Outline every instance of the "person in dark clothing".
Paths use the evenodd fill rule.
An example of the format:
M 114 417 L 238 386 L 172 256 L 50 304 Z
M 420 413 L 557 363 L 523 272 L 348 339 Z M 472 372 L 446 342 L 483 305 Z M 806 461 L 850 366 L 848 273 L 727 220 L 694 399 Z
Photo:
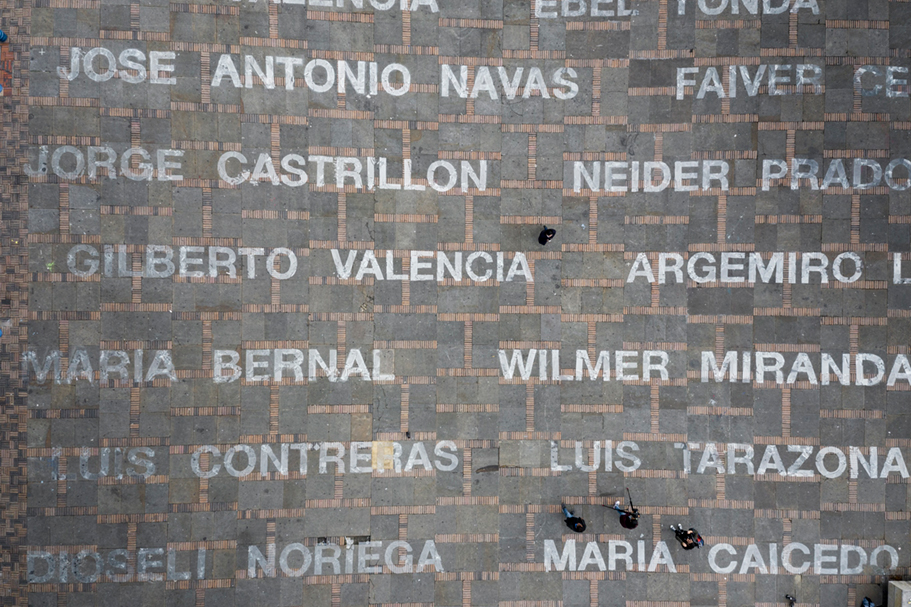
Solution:
M 612 508 L 620 513 L 620 522 L 621 526 L 627 529 L 634 529 L 638 527 L 639 521 L 639 510 L 631 505 L 625 509 L 621 509 L 619 500 L 617 500 Z
M 862 603 L 861 607 L 877 607 L 872 600 L 871 601 L 868 597 L 864 597 L 862 601 Z
M 635 511 L 624 511 L 620 516 L 620 522 L 621 526 L 627 529 L 634 529 L 638 527 L 639 512 L 634 510 Z
M 0 30 L 0 43 L 4 43 L 8 41 L 8 36 L 1 28 Z M 0 95 L 2 95 L 3 89 L 2 85 L 0 85 Z
M 547 226 L 543 226 L 545 227 L 539 235 L 538 242 L 542 245 L 546 245 L 549 241 L 553 239 L 556 233 L 556 230 L 547 228 Z
M 572 530 L 578 533 L 581 533 L 585 531 L 586 527 L 585 521 L 580 517 L 576 517 L 573 512 L 568 509 L 565 504 L 561 504 L 561 508 L 565 518 L 565 524 Z
M 785 597 L 789 602 L 789 607 L 794 607 L 796 602 L 796 598 L 789 594 L 786 594 Z M 872 606 L 870 607 L 874 607 L 876 606 Z
M 684 550 L 690 550 L 696 548 L 701 548 L 704 544 L 704 540 L 694 528 L 690 528 L 685 531 L 680 523 L 677 526 L 671 524 L 670 529 L 674 531 L 676 539 L 680 542 Z

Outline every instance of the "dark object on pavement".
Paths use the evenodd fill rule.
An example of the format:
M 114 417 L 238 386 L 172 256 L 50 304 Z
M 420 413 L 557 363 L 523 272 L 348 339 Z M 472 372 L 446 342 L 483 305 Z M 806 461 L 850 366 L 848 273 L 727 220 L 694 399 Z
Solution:
M 785 597 L 789 602 L 789 607 L 794 607 L 794 606 L 796 602 L 796 598 L 789 594 L 786 594 Z
M 873 601 L 868 598 L 869 597 L 864 597 L 862 601 L 862 603 L 861 607 L 876 607 L 876 606 Z
M 634 529 L 638 527 L 639 512 L 637 508 L 634 507 L 628 487 L 627 489 L 629 500 L 629 507 L 625 509 L 621 509 L 620 504 L 620 500 L 616 501 L 612 508 L 621 513 L 620 520 L 621 526 L 627 529 Z
M 1 29 L 0 30 L 0 43 L 5 43 L 8 39 L 8 37 L 6 33 Z M 3 88 L 1 84 L 0 86 L 0 94 L 2 94 L 3 90 Z
M 568 509 L 565 504 L 561 504 L 561 508 L 565 518 L 565 524 L 572 530 L 578 533 L 581 533 L 585 531 L 586 527 L 585 521 L 580 517 L 576 517 L 573 512 Z
M 690 528 L 685 531 L 680 523 L 677 526 L 671 525 L 670 529 L 674 531 L 676 539 L 680 542 L 684 550 L 690 550 L 696 548 L 701 548 L 704 544 L 704 540 L 694 528 Z
M 538 242 L 542 245 L 546 245 L 549 241 L 553 239 L 556 233 L 556 230 L 547 228 L 547 226 L 543 226 L 545 227 L 539 235 Z
M 634 529 L 638 527 L 638 520 L 639 516 L 638 512 L 623 512 L 620 517 L 620 522 L 621 526 L 627 529 Z

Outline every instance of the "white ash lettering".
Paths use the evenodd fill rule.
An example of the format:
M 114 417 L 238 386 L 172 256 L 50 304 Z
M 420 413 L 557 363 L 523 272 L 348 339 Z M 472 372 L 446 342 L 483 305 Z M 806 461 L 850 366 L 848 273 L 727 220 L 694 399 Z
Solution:
M 544 539 L 544 563 L 545 571 L 585 571 L 591 566 L 592 570 L 605 571 L 641 571 L 656 572 L 659 565 L 664 565 L 667 571 L 673 573 L 677 571 L 669 549 L 664 541 L 658 541 L 652 550 L 648 549 L 645 540 L 640 540 L 634 543 L 621 540 L 611 540 L 606 543 L 607 553 L 606 562 L 602 550 L 603 545 L 596 542 L 587 542 L 581 556 L 578 558 L 576 539 L 565 540 L 562 552 L 558 550 L 554 540 Z
M 534 14 L 537 19 L 573 18 L 580 17 L 590 18 L 611 17 L 627 17 L 639 15 L 639 10 L 627 8 L 632 4 L 631 0 L 571 0 L 537 0 L 534 4 L 535 9 Z
M 458 449 L 454 441 L 442 440 L 432 444 L 422 442 L 404 443 L 393 441 L 352 442 L 348 443 L 334 442 L 309 443 L 251 444 L 234 445 L 223 451 L 214 445 L 201 445 L 192 452 L 190 469 L 198 478 L 211 478 L 219 475 L 243 478 L 258 474 L 263 476 L 271 474 L 286 478 L 294 471 L 300 476 L 307 476 L 308 462 L 316 460 L 318 474 L 397 474 L 408 473 L 417 468 L 429 472 L 435 470 L 446 472 L 455 470 L 459 464 Z
M 911 384 L 911 364 L 906 354 L 882 355 L 864 351 L 851 355 L 846 353 L 790 352 L 764 351 L 749 352 L 729 351 L 720 354 L 713 351 L 701 351 L 701 382 L 760 383 L 769 382 L 781 385 L 796 385 L 803 382 L 809 385 L 829 385 L 835 382 L 845 386 L 850 385 L 869 387 L 884 384 L 890 388 L 898 383 Z M 575 373 L 560 366 L 560 350 L 524 350 L 498 350 L 500 372 L 505 380 L 531 381 L 533 373 L 537 372 L 535 380 L 556 382 L 583 381 L 585 373 L 592 382 L 600 376 L 603 381 L 634 382 L 671 379 L 668 367 L 671 361 L 669 352 L 661 350 L 633 350 L 599 351 L 593 361 L 586 350 L 575 350 Z
M 586 457 L 583 441 L 574 441 L 574 459 L 566 459 L 566 463 L 561 463 L 561 454 L 559 442 L 550 441 L 551 451 L 550 467 L 552 471 L 569 472 L 576 470 L 584 472 L 593 472 L 602 470 L 602 454 L 603 456 L 603 471 L 611 471 L 615 468 L 622 472 L 632 472 L 640 468 L 642 464 L 641 459 L 633 453 L 640 450 L 639 445 L 632 441 L 619 441 L 614 447 L 614 440 L 594 441 Z
M 133 147 L 119 155 L 111 146 L 87 146 L 84 150 L 76 146 L 66 145 L 54 148 L 52 153 L 49 146 L 43 145 L 38 148 L 35 167 L 28 163 L 24 167 L 25 173 L 31 177 L 49 176 L 49 171 L 62 180 L 71 181 L 83 179 L 90 182 L 106 179 L 116 179 L 120 175 L 132 181 L 182 181 L 184 176 L 173 172 L 182 168 L 181 159 L 185 151 L 176 149 L 160 149 L 150 151 L 141 147 Z M 133 166 L 134 159 L 139 161 Z
M 103 388 L 111 380 L 119 380 L 138 383 L 149 382 L 162 378 L 169 383 L 178 380 L 176 374 L 170 350 L 100 350 L 93 365 L 93 356 L 84 348 L 78 346 L 68 352 L 54 349 L 47 352 L 42 359 L 36 351 L 30 350 L 22 355 L 22 372 L 29 380 L 42 385 L 50 379 L 55 384 L 71 384 L 77 381 L 87 381 L 91 384 L 97 380 Z M 65 370 L 62 366 L 62 359 L 68 359 L 68 364 Z
M 902 276 L 904 272 L 903 267 L 902 253 L 892 253 L 893 265 L 893 284 L 900 285 L 906 285 L 911 284 L 911 277 Z
M 244 364 L 240 365 L 241 353 L 235 350 L 214 350 L 213 355 L 214 364 L 213 379 L 214 383 L 231 383 L 243 377 L 246 382 L 281 381 L 287 374 L 296 383 L 304 383 L 325 377 L 331 382 L 346 382 L 352 377 L 358 377 L 363 381 L 381 382 L 395 380 L 395 375 L 383 372 L 384 350 L 371 350 L 372 367 L 368 367 L 361 349 L 351 349 L 346 356 L 343 368 L 339 368 L 338 351 L 330 348 L 325 357 L 316 349 L 251 349 L 244 351 Z M 86 348 L 76 347 L 67 355 L 60 350 L 51 350 L 42 356 L 31 349 L 22 355 L 22 370 L 34 383 L 43 384 L 49 379 L 57 384 L 70 384 L 77 381 L 99 382 L 103 388 L 112 380 L 142 383 L 162 378 L 169 383 L 178 381 L 170 350 L 149 350 L 147 358 L 145 350 L 100 350 L 95 363 Z M 64 370 L 62 362 L 68 358 L 68 365 Z
M 422 191 L 429 189 L 441 193 L 452 191 L 458 186 L 459 192 L 466 192 L 473 188 L 482 191 L 487 191 L 488 171 L 488 161 L 459 161 L 458 166 L 446 160 L 437 160 L 428 165 L 423 175 L 416 173 L 411 159 L 403 159 L 400 175 L 391 175 L 387 157 L 340 157 L 313 155 L 307 157 L 297 154 L 287 154 L 276 160 L 266 153 L 260 153 L 255 160 L 238 151 L 228 151 L 221 155 L 217 164 L 218 177 L 229 185 L 270 183 L 275 186 L 301 187 L 309 183 L 314 187 L 325 187 L 328 183 L 340 189 L 351 186 L 361 191 L 389 190 Z
M 155 473 L 156 465 L 153 460 L 156 452 L 150 447 L 138 447 L 126 449 L 119 447 L 110 448 L 106 447 L 95 449 L 97 455 L 92 454 L 93 449 L 84 446 L 80 451 L 79 466 L 79 477 L 86 480 L 98 480 L 104 478 L 111 478 L 120 480 L 126 477 L 131 477 L 147 479 Z M 63 475 L 58 473 L 60 455 L 56 455 L 52 458 L 53 474 L 54 478 L 64 480 Z M 124 456 L 127 463 L 132 465 L 125 465 Z
M 907 76 L 910 68 L 898 66 L 887 66 L 865 65 L 856 69 L 854 76 L 854 89 L 863 96 L 876 96 L 883 95 L 888 98 L 909 97 L 909 89 Z M 904 79 L 898 76 L 905 76 Z
M 880 545 L 872 549 L 869 554 L 863 547 L 851 544 L 815 544 L 811 546 L 798 542 L 782 543 L 769 543 L 762 550 L 758 544 L 748 544 L 745 548 L 726 543 L 712 545 L 708 555 L 709 566 L 716 573 L 723 574 L 800 575 L 804 574 L 821 575 L 861 575 L 867 563 L 874 568 L 897 569 L 900 561 L 898 551 L 890 545 Z M 879 563 L 882 554 L 888 555 L 888 565 Z
M 283 479 L 308 476 L 308 471 L 320 474 L 376 474 L 393 476 L 410 473 L 414 470 L 450 472 L 458 468 L 460 451 L 454 441 L 442 440 L 431 443 L 419 441 L 405 443 L 394 441 L 241 444 L 228 446 L 201 445 L 193 449 L 190 459 L 190 469 L 198 478 L 210 478 L 221 475 L 250 480 L 260 476 Z M 34 458 L 34 474 L 48 480 L 56 481 L 76 478 L 84 480 L 121 480 L 128 478 L 148 479 L 160 468 L 166 468 L 167 451 L 157 451 L 150 447 L 94 447 L 84 446 L 78 449 L 78 476 L 72 472 L 65 474 L 60 472 L 60 460 L 65 457 L 63 448 L 53 448 L 50 457 Z M 618 457 L 631 458 L 625 450 L 629 445 L 619 445 L 617 451 Z M 617 464 L 620 470 L 635 469 Z
M 181 278 L 214 278 L 219 276 L 255 278 L 264 273 L 278 280 L 288 280 L 296 274 L 298 266 L 298 258 L 292 250 L 282 247 L 267 249 L 260 247 L 244 247 L 236 248 L 217 246 L 192 246 L 146 245 L 142 258 L 141 270 L 132 270 L 133 256 L 124 245 L 103 245 L 101 254 L 96 246 L 80 244 L 71 248 L 67 256 L 67 266 L 70 272 L 79 277 L 86 278 L 101 272 L 104 277 L 119 277 L 168 278 L 174 276 Z
M 504 97 L 508 100 L 514 100 L 519 94 L 523 100 L 537 95 L 545 99 L 555 98 L 561 100 L 573 99 L 580 89 L 574 79 L 579 76 L 573 68 L 563 67 L 550 71 L 550 80 L 554 87 L 549 89 L 542 69 L 537 66 L 513 68 L 512 73 L 507 67 L 499 66 L 494 70 L 489 66 L 475 66 L 473 85 L 469 88 L 469 69 L 467 65 L 441 64 L 440 95 L 444 97 L 456 96 L 464 99 L 477 98 L 485 93 L 492 101 Z
M 588 373 L 588 379 L 593 381 L 600 375 L 603 381 L 608 381 L 612 378 L 620 382 L 656 379 L 669 380 L 668 366 L 670 358 L 667 352 L 659 350 L 631 351 L 623 350 L 609 351 L 603 350 L 597 353 L 594 365 L 586 350 L 575 350 L 575 374 L 565 374 L 560 367 L 560 350 L 546 350 L 530 349 L 524 356 L 522 350 L 513 350 L 509 357 L 506 350 L 498 350 L 501 373 L 506 380 L 511 380 L 517 376 L 523 381 L 529 381 L 536 365 L 538 370 L 537 378 L 543 381 L 582 381 L 584 372 Z
M 288 543 L 279 552 L 274 542 L 261 547 L 250 545 L 247 550 L 247 575 L 249 579 L 275 577 L 302 577 L 312 567 L 312 575 L 371 574 L 389 573 L 402 574 L 445 571 L 441 557 L 433 540 L 427 540 L 419 548 L 404 540 L 390 542 L 370 541 L 356 543 L 349 541 L 343 546 L 332 543 L 320 543 L 308 546 L 300 542 Z M 116 549 L 107 551 L 81 550 L 74 554 L 67 551 L 32 550 L 28 553 L 27 582 L 31 584 L 169 582 L 207 579 L 212 565 L 204 546 L 192 551 L 167 548 Z
M 115 77 L 129 84 L 138 84 L 148 79 L 148 83 L 172 85 L 176 83 L 176 77 L 170 76 L 175 70 L 176 53 L 171 51 L 150 51 L 147 56 L 144 51 L 134 48 L 123 49 L 116 58 L 112 51 L 103 47 L 95 47 L 85 51 L 80 47 L 71 47 L 70 52 L 70 64 L 69 69 L 62 66 L 57 68 L 57 75 L 69 81 L 76 79 L 80 74 L 80 69 L 93 82 L 105 82 Z
M 573 192 L 580 192 L 584 189 L 594 192 L 643 192 L 650 193 L 661 192 L 669 188 L 673 191 L 695 191 L 716 188 L 726 191 L 730 188 L 728 177 L 731 165 L 725 160 L 700 160 L 696 161 L 675 161 L 672 167 L 663 161 L 573 161 Z
M 146 446 L 128 448 L 116 447 L 93 447 L 83 446 L 79 451 L 78 478 L 86 480 L 98 480 L 104 478 L 119 480 L 127 478 L 147 479 L 156 473 L 155 449 Z M 55 481 L 67 480 L 68 476 L 72 479 L 75 475 L 61 472 L 60 460 L 66 457 L 62 447 L 51 448 L 51 457 L 32 457 L 33 473 L 42 483 L 46 480 Z
M 372 97 L 382 93 L 397 97 L 410 92 L 412 78 L 410 70 L 402 64 L 391 63 L 382 67 L 376 62 L 338 60 L 334 63 L 321 58 L 311 59 L 289 56 L 266 56 L 261 64 L 253 55 L 236 56 L 222 53 L 218 58 L 210 86 L 219 87 L 228 81 L 234 88 L 251 88 L 255 85 L 274 91 L 280 77 L 285 91 L 293 90 L 302 83 L 310 90 L 319 93 L 335 90 L 340 93 Z M 469 87 L 469 65 L 452 65 L 443 63 L 441 67 L 439 84 L 441 97 L 477 98 L 485 94 L 491 99 L 527 99 L 534 96 L 564 100 L 571 99 L 578 94 L 579 86 L 574 80 L 579 76 L 574 68 L 560 67 L 549 72 L 549 83 L 542 68 L 538 66 L 508 68 L 501 65 L 492 70 L 489 66 L 475 66 L 473 84 Z M 281 70 L 276 77 L 276 64 Z
M 748 97 L 756 97 L 761 91 L 761 87 L 765 83 L 769 95 L 774 96 L 806 93 L 805 87 L 812 87 L 812 94 L 822 94 L 823 67 L 813 64 L 759 64 L 751 74 L 751 67 L 746 65 L 709 66 L 705 68 L 695 67 L 681 67 L 676 69 L 676 100 L 684 99 L 687 87 L 694 87 L 696 99 L 704 99 L 708 93 L 720 98 L 736 98 L 740 92 L 745 92 Z M 728 77 L 728 85 L 724 84 L 722 76 L 726 69 Z
M 335 64 L 322 58 L 308 60 L 302 57 L 266 55 L 261 65 L 253 55 L 237 56 L 223 53 L 218 58 L 210 84 L 214 87 L 221 87 L 226 81 L 236 88 L 253 88 L 254 84 L 273 91 L 276 87 L 276 65 L 280 66 L 280 76 L 285 91 L 294 90 L 301 82 L 297 79 L 302 76 L 302 83 L 312 92 L 323 93 L 336 89 L 339 93 L 356 94 L 369 97 L 378 95 L 380 91 L 395 97 L 404 95 L 410 91 L 411 73 L 407 67 L 398 63 L 390 63 L 382 67 L 376 62 L 338 60 Z
M 345 357 L 343 369 L 339 369 L 338 350 L 330 348 L 324 358 L 318 349 L 311 348 L 307 350 L 295 349 L 252 349 L 244 350 L 244 362 L 240 365 L 241 353 L 236 350 L 214 350 L 213 355 L 213 382 L 218 383 L 233 383 L 242 377 L 249 383 L 272 381 L 280 382 L 284 377 L 290 377 L 294 383 L 310 382 L 325 377 L 331 383 L 348 381 L 352 377 L 357 377 L 363 381 L 382 382 L 395 380 L 395 375 L 383 372 L 384 350 L 371 350 L 372 368 L 368 368 L 364 355 L 360 349 L 350 349 Z
M 370 8 L 376 11 L 385 11 L 394 10 L 414 12 L 421 10 L 425 10 L 431 13 L 439 13 L 439 8 L 436 0 L 271 0 L 272 3 L 279 4 L 307 6 L 320 10 L 359 11 Z M 246 0 L 245 4 L 257 2 L 259 0 Z M 242 0 L 231 0 L 236 3 Z M 264 0 L 267 4 L 270 0 Z
M 776 475 L 782 477 L 812 477 L 817 474 L 830 479 L 844 477 L 851 478 L 887 479 L 894 473 L 905 480 L 910 477 L 903 451 L 897 447 L 884 448 L 882 453 L 877 446 L 861 447 L 851 446 L 844 448 L 829 446 L 820 448 L 812 445 L 755 445 L 739 443 L 718 444 L 710 442 L 704 444 L 688 442 L 684 443 L 674 443 L 674 447 L 682 451 L 683 471 L 688 474 L 759 475 Z
M 67 551 L 34 550 L 27 554 L 27 580 L 29 584 L 68 584 L 75 583 L 90 584 L 100 582 L 123 583 L 201 580 L 206 579 L 208 567 L 207 550 L 203 547 L 190 551 L 170 548 L 141 548 L 137 550 L 119 549 L 100 551 L 85 549 L 74 554 Z
M 762 546 L 752 543 L 745 547 L 722 543 L 712 545 L 708 555 L 709 566 L 715 573 L 724 574 L 799 575 L 803 574 L 822 575 L 861 575 L 865 565 L 892 570 L 900 566 L 899 552 L 891 545 L 878 545 L 869 552 L 863 547 L 847 543 L 806 545 L 799 542 L 782 543 L 772 543 Z M 553 540 L 545 539 L 544 544 L 544 571 L 564 571 L 579 572 L 589 570 L 607 571 L 630 570 L 654 572 L 663 564 L 669 572 L 677 572 L 672 556 L 665 542 L 659 541 L 649 556 L 645 541 L 640 540 L 635 544 L 620 540 L 611 540 L 605 544 L 587 542 L 580 558 L 575 539 L 566 540 L 560 552 Z M 605 560 L 602 546 L 607 548 L 607 559 Z
M 663 285 L 684 283 L 686 278 L 698 284 L 718 282 L 722 284 L 751 284 L 755 283 L 790 284 L 824 284 L 834 281 L 845 284 L 855 283 L 862 277 L 864 266 L 862 258 L 855 252 L 844 252 L 830 259 L 827 254 L 820 252 L 732 252 L 712 253 L 660 252 L 656 263 L 645 253 L 639 253 L 631 264 L 626 283 L 641 281 Z M 897 257 L 896 277 L 901 276 L 901 259 Z
M 845 189 L 866 190 L 884 186 L 893 191 L 904 191 L 911 188 L 911 160 L 904 158 L 891 159 L 888 163 L 876 159 L 856 158 L 851 163 L 851 174 L 850 179 L 846 168 L 846 159 L 836 158 L 829 160 L 824 174 L 822 174 L 820 162 L 814 159 L 794 157 L 789 161 L 782 159 L 764 159 L 762 163 L 762 190 L 767 191 L 774 185 L 797 190 L 801 188 L 813 190 Z
M 409 541 L 397 540 L 388 543 L 383 551 L 383 541 L 346 542 L 344 547 L 334 543 L 320 543 L 313 546 L 311 555 L 310 548 L 299 542 L 287 544 L 280 552 L 276 569 L 277 546 L 273 543 L 267 544 L 264 551 L 253 544 L 248 549 L 247 579 L 274 577 L 302 577 L 312 567 L 312 575 L 371 574 L 383 574 L 385 569 L 394 574 L 419 573 L 426 571 L 445 572 L 442 561 L 433 540 L 426 540 L 415 563 L 415 551 Z
M 817 0 L 695 0 L 677 0 L 677 15 L 687 15 L 687 9 L 695 6 L 696 12 L 711 16 L 720 15 L 726 11 L 733 15 L 744 14 L 767 14 L 798 13 L 803 10 L 809 11 L 814 15 L 818 15 L 820 11 Z
M 863 352 L 852 355 L 847 353 L 834 354 L 826 352 L 817 353 L 761 351 L 749 352 L 725 351 L 720 364 L 716 353 L 712 351 L 701 351 L 701 382 L 724 382 L 726 377 L 729 383 L 771 382 L 782 385 L 792 385 L 801 381 L 809 384 L 826 386 L 833 383 L 833 379 L 843 386 L 853 385 L 867 387 L 885 384 L 890 387 L 899 382 L 911 384 L 911 365 L 906 354 L 891 355 L 886 358 L 876 354 Z
M 336 249 L 332 249 L 331 253 L 337 277 L 344 280 L 352 278 L 359 281 L 369 277 L 379 280 L 420 281 L 433 281 L 442 282 L 448 279 L 459 281 L 466 279 L 476 283 L 493 282 L 510 282 L 521 277 L 527 282 L 534 282 L 525 253 L 515 252 L 507 269 L 505 253 L 501 251 L 492 254 L 482 251 L 478 251 L 466 254 L 460 251 L 448 253 L 443 251 L 411 251 L 409 271 L 397 273 L 392 250 L 385 251 L 384 265 L 378 260 L 383 256 L 372 250 L 360 251 L 348 250 L 343 262 L 343 255 Z M 355 263 L 358 269 L 355 273 Z

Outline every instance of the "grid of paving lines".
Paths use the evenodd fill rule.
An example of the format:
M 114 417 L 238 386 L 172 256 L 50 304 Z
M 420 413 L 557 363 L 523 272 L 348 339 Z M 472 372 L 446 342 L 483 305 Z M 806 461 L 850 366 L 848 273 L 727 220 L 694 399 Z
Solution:
M 827 56 L 823 45 L 801 45 L 800 31 L 816 26 L 792 13 L 775 22 L 787 44 L 759 45 L 760 19 L 674 19 L 675 1 L 639 1 L 639 21 L 538 20 L 530 8 L 508 3 L 509 17 L 485 4 L 429 11 L 343 12 L 270 2 L 105 4 L 97 0 L 20 0 L 0 10 L 11 36 L 13 82 L 3 105 L 2 249 L 5 272 L 0 317 L 14 319 L 3 338 L 0 437 L 8 449 L 0 476 L 4 528 L 3 584 L 9 604 L 83 604 L 80 595 L 158 605 L 160 595 L 104 584 L 22 584 L 27 546 L 55 552 L 155 545 L 211 552 L 215 573 L 207 580 L 169 581 L 162 587 L 196 606 L 259 597 L 277 604 L 498 605 L 520 607 L 580 604 L 644 607 L 744 604 L 761 582 L 754 574 L 717 575 L 686 554 L 676 574 L 590 571 L 542 574 L 541 538 L 571 539 L 559 516 L 559 499 L 584 510 L 590 527 L 578 542 L 625 539 L 601 504 L 625 486 L 660 503 L 641 506 L 649 546 L 676 520 L 704 520 L 708 544 L 747 545 L 753 534 L 734 535 L 739 520 L 777 531 L 779 541 L 829 541 L 886 526 L 891 537 L 908 536 L 907 481 L 890 479 L 883 487 L 848 479 L 836 490 L 818 492 L 822 478 L 687 476 L 666 453 L 675 441 L 770 444 L 911 446 L 910 438 L 884 438 L 907 391 L 900 386 L 867 391 L 757 382 L 741 386 L 701 384 L 697 365 L 672 378 L 590 384 L 502 378 L 496 350 L 665 350 L 693 360 L 701 350 L 870 351 L 907 354 L 908 302 L 888 292 L 887 255 L 908 252 L 909 196 L 885 189 L 762 192 L 753 173 L 722 189 L 645 196 L 565 188 L 572 161 L 717 159 L 756 164 L 758 145 L 779 146 L 788 160 L 822 143 L 828 132 L 874 124 L 907 138 L 911 114 L 850 89 L 822 93 L 850 97 L 850 107 L 831 112 L 823 97 L 786 97 L 774 106 L 753 98 L 674 103 L 670 65 L 721 66 L 816 59 L 834 70 L 909 60 L 906 47 L 875 56 Z M 406 160 L 496 161 L 492 187 L 424 196 L 368 195 L 351 186 L 309 184 L 308 191 L 227 185 L 212 170 L 219 152 L 250 148 L 280 155 L 393 156 Z M 189 456 L 201 445 L 359 441 L 430 441 L 454 439 L 461 464 L 453 473 L 421 469 L 389 475 L 251 473 L 242 482 L 189 475 Z M 334 61 L 402 60 L 417 72 L 411 105 L 381 96 L 369 102 L 338 92 L 310 93 L 304 112 L 257 88 L 228 92 L 209 87 L 216 54 L 268 54 L 282 49 Z M 874 276 L 849 285 L 627 284 L 626 272 L 641 251 L 654 263 L 660 251 L 769 253 L 782 250 L 862 253 Z M 138 272 L 146 244 L 237 247 L 288 246 L 299 258 L 299 280 L 175 277 L 164 291 L 145 278 L 73 279 L 64 262 L 72 245 L 122 243 Z M 246 544 L 344 542 L 348 536 L 436 541 L 452 571 L 410 576 L 324 575 L 246 585 Z M 215 349 L 331 348 L 394 351 L 396 379 L 378 384 L 272 381 L 212 386 Z M 526 251 L 535 281 L 480 285 L 468 280 L 419 283 L 334 278 L 329 249 L 389 249 L 407 274 L 413 249 L 471 252 Z M 30 150 L 41 145 L 108 145 L 156 145 L 197 153 L 179 186 L 23 176 Z M 179 382 L 110 380 L 106 386 L 29 386 L 18 365 L 22 353 L 37 346 L 95 345 L 107 350 L 173 350 Z M 199 72 L 163 96 L 150 94 L 141 102 L 53 76 L 74 46 L 131 46 L 172 51 Z M 431 75 L 441 64 L 468 65 L 470 89 L 477 68 L 519 61 L 574 67 L 585 92 L 570 103 L 530 99 L 525 106 L 443 98 Z M 605 438 L 636 441 L 661 463 L 632 472 L 559 473 L 550 467 L 550 440 L 567 452 Z M 169 454 L 166 468 L 146 479 L 74 480 L 83 444 L 94 457 L 104 448 L 151 447 Z M 855 148 L 845 135 L 823 153 L 825 158 L 891 158 L 894 149 Z M 872 575 L 822 576 L 853 605 Z M 888 20 L 824 19 L 827 31 L 890 31 Z M 712 40 L 740 36 L 740 56 L 717 53 Z M 58 481 L 25 464 L 59 456 Z M 542 224 L 557 228 L 558 238 L 544 249 L 534 243 Z M 31 221 L 53 217 L 52 228 L 29 230 Z

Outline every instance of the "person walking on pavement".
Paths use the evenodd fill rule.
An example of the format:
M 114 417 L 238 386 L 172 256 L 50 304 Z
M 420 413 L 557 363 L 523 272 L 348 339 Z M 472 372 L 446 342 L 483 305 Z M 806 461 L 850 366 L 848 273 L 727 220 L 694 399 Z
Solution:
M 684 550 L 690 550 L 696 548 L 700 548 L 704 545 L 704 541 L 695 528 L 689 528 L 688 530 L 684 530 L 681 524 L 676 525 L 670 525 L 670 529 L 674 531 L 676 539 L 680 542 Z
M 539 235 L 538 242 L 542 245 L 546 245 L 549 241 L 553 239 L 556 233 L 556 230 L 547 228 L 547 226 L 543 226 L 545 227 Z
M 629 498 L 629 507 L 625 509 L 621 509 L 620 504 L 620 500 L 616 501 L 612 508 L 620 513 L 620 522 L 621 526 L 627 529 L 634 529 L 638 527 L 639 513 L 638 509 L 634 507 L 628 487 L 627 490 Z
M 586 527 L 585 521 L 580 517 L 576 517 L 573 512 L 566 507 L 566 505 L 561 503 L 561 508 L 565 518 L 565 523 L 573 532 L 582 533 L 585 531 Z
M 786 594 L 785 597 L 789 602 L 789 607 L 794 607 L 796 602 L 796 598 L 789 594 Z

